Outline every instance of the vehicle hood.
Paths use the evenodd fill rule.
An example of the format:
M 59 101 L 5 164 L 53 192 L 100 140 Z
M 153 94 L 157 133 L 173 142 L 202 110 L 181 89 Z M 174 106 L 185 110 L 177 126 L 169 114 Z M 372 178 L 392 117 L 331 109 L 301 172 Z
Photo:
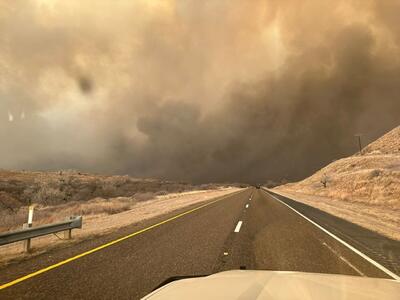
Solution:
M 161 287 L 142 299 L 195 299 L 266 299 L 270 300 L 293 299 L 323 299 L 328 300 L 333 299 L 399 299 L 400 291 L 400 282 L 393 280 L 351 276 L 297 272 L 275 271 L 262 271 L 237 270 L 217 273 L 206 277 L 178 280 Z

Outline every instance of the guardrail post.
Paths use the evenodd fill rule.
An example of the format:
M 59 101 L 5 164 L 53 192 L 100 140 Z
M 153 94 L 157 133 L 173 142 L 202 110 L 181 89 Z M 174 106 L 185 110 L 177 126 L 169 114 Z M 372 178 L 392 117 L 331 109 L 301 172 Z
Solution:
M 68 240 L 72 238 L 72 229 L 67 229 L 69 230 L 65 230 L 64 233 L 64 239 L 67 239 Z M 65 219 L 67 220 L 65 221 L 70 221 L 75 217 L 69 217 Z
M 64 239 L 71 239 L 72 237 L 72 229 L 71 229 L 64 231 Z
M 31 252 L 31 239 L 27 239 L 23 241 L 23 248 L 24 252 L 28 252 L 27 253 Z M 28 228 L 32 226 L 32 224 L 26 223 L 24 223 L 23 226 L 24 229 Z

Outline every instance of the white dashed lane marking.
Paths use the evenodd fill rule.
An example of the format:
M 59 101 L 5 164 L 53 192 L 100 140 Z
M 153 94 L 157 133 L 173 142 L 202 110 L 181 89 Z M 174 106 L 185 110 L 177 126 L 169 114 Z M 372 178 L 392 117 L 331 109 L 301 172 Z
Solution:
M 241 221 L 239 221 L 236 226 L 234 232 L 238 233 L 240 230 L 243 222 Z

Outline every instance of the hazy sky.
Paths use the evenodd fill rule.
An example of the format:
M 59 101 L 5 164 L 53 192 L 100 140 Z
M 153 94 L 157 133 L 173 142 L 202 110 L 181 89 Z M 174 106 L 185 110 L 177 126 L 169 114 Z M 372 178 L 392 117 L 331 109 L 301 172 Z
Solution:
M 296 179 L 307 175 L 332 160 L 355 152 L 357 148 L 354 133 L 366 133 L 365 140 L 371 140 L 400 123 L 400 2 L 396 0 L 304 0 L 219 0 L 209 1 L 187 0 L 67 0 L 0 0 L 0 169 L 48 169 L 71 168 L 89 171 L 200 181 L 262 181 L 284 178 Z

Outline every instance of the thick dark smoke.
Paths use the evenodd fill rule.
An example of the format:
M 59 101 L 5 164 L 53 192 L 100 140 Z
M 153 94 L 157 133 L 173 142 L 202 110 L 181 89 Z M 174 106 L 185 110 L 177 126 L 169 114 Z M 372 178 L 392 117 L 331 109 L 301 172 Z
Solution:
M 368 142 L 400 124 L 400 3 L 396 0 L 291 1 L 287 0 L 153 1 L 99 1 L 95 7 L 92 1 L 33 1 L 0 1 L 0 168 L 39 169 L 73 168 L 90 171 L 148 176 L 204 182 L 215 181 L 235 181 L 250 182 L 301 178 L 333 160 L 354 153 L 357 149 L 355 133 L 364 133 L 363 141 Z

